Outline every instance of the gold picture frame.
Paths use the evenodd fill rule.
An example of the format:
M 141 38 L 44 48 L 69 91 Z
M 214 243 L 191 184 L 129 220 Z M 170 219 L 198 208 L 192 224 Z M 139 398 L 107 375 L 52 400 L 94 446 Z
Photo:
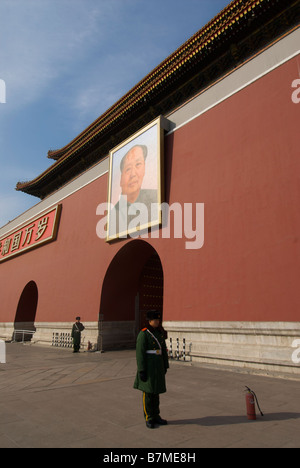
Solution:
M 108 205 L 106 242 L 109 242 L 119 238 L 136 237 L 143 231 L 156 226 L 160 226 L 162 221 L 160 206 L 163 201 L 164 185 L 164 176 L 163 172 L 164 162 L 164 132 L 168 127 L 168 121 L 160 116 L 109 152 L 109 164 Z

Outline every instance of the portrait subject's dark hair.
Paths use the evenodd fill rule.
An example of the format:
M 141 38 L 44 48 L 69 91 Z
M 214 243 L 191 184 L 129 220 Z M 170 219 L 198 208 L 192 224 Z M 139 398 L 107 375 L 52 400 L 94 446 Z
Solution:
M 125 162 L 127 156 L 130 152 L 132 149 L 137 148 L 141 148 L 143 153 L 144 160 L 146 160 L 148 152 L 147 146 L 145 145 L 136 145 L 131 148 L 130 149 L 124 156 L 121 161 L 120 166 L 121 174 L 123 171 L 123 170 Z

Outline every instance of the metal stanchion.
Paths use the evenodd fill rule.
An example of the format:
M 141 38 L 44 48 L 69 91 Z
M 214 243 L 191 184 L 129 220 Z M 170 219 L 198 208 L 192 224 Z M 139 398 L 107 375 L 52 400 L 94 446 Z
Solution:
M 184 337 L 182 340 L 182 351 L 180 351 L 180 339 L 176 337 L 176 351 L 175 349 L 173 353 L 173 344 L 171 336 L 169 339 L 169 348 L 168 352 L 170 360 L 171 359 L 176 359 L 178 362 L 181 358 L 185 363 L 187 360 L 187 356 L 190 356 L 190 361 L 192 360 L 191 355 L 191 353 L 192 343 L 189 344 L 189 351 L 187 354 L 186 347 L 186 340 Z
M 169 354 L 171 359 L 173 359 L 173 355 L 172 342 L 172 338 L 170 338 L 170 347 Z

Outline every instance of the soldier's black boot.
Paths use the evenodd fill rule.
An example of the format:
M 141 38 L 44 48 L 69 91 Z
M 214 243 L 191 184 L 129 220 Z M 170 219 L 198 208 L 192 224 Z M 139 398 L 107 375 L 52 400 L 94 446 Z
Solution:
M 155 420 L 156 423 L 160 425 L 166 425 L 168 424 L 167 420 L 163 419 L 159 416 L 157 416 Z
M 155 427 L 155 422 L 153 421 L 146 421 L 146 424 L 147 428 L 152 429 L 156 428 Z

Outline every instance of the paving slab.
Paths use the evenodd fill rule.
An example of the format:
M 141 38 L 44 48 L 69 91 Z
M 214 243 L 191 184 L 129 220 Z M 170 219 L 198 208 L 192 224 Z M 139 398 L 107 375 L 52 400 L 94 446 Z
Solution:
M 132 388 L 136 370 L 135 350 L 130 350 L 95 353 L 82 352 L 74 355 L 69 349 L 43 347 L 19 343 L 6 343 L 6 364 L 0 364 L 0 448 L 85 448 L 128 449 L 149 448 L 158 450 L 169 449 L 232 448 L 300 448 L 300 420 L 299 381 L 251 374 L 229 369 L 212 368 L 194 363 L 170 361 L 170 368 L 167 374 L 167 393 L 161 395 L 161 415 L 168 420 L 168 425 L 151 430 L 146 428 L 142 412 L 142 393 Z M 246 385 L 256 392 L 264 416 L 257 414 L 257 421 L 247 421 L 244 389 Z

